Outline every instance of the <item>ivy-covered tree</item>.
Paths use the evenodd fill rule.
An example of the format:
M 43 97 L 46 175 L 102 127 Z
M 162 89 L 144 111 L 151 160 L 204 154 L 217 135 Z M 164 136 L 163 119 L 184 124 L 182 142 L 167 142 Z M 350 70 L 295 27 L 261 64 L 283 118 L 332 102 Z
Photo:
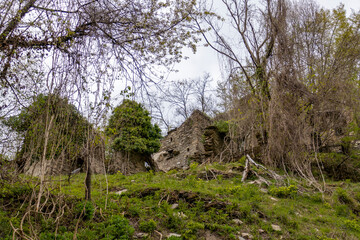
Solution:
M 53 94 L 47 95 L 39 94 L 28 107 L 23 109 L 18 115 L 9 118 L 3 123 L 19 134 L 24 138 L 21 149 L 17 154 L 16 159 L 19 167 L 23 167 L 26 161 L 36 162 L 43 158 L 57 161 L 61 158 L 69 163 L 79 157 L 81 151 L 88 138 L 88 129 L 92 127 L 85 118 L 80 113 L 75 106 L 69 103 L 67 99 Z M 46 138 L 46 132 L 48 128 L 48 135 Z
M 109 123 L 106 129 L 106 134 L 113 139 L 112 149 L 118 152 L 137 153 L 148 155 L 159 150 L 160 146 L 161 131 L 157 124 L 153 125 L 151 122 L 151 118 L 149 112 L 144 108 L 142 104 L 136 102 L 128 99 L 125 99 L 121 104 L 114 109 L 112 115 L 109 120 Z

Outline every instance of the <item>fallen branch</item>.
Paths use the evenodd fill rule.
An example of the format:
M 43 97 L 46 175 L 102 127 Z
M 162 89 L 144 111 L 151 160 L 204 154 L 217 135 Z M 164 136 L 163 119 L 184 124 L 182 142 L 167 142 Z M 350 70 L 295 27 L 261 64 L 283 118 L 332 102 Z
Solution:
M 243 173 L 242 180 L 240 181 L 244 182 L 248 176 L 249 172 L 250 172 L 251 164 L 255 165 L 258 168 L 260 168 L 266 171 L 271 177 L 277 181 L 277 180 L 281 180 L 283 177 L 279 175 L 273 171 L 268 169 L 264 166 L 255 162 L 248 154 L 246 156 L 245 169 Z M 261 181 L 268 185 L 269 185 L 269 182 L 264 178 L 260 176 L 258 175 L 260 174 L 255 173 L 255 174 L 259 179 Z
M 245 163 L 245 167 L 241 181 L 244 182 L 246 179 L 250 170 L 250 163 L 248 159 L 247 159 Z

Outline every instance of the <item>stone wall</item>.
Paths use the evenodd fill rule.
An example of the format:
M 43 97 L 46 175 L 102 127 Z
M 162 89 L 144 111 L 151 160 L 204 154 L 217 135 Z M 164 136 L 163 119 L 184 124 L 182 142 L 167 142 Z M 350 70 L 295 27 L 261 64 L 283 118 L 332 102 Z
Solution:
M 115 173 L 120 172 L 125 175 L 129 175 L 137 173 L 146 171 L 150 169 L 152 165 L 148 156 L 138 153 L 115 152 L 114 152 L 108 166 L 108 173 L 112 174 Z M 145 162 L 148 163 L 149 167 L 147 169 Z
M 202 161 L 205 157 L 205 153 L 206 151 L 204 147 L 205 139 L 204 132 L 207 127 L 211 125 L 211 119 L 200 111 L 195 110 L 189 118 L 179 127 L 169 132 L 167 136 L 161 141 L 161 147 L 158 153 L 153 154 L 153 161 L 157 168 L 162 171 L 168 171 L 172 169 L 188 169 L 190 161 Z
M 62 154 L 56 158 L 52 158 L 46 159 L 43 165 L 44 170 L 46 175 L 66 175 L 79 168 L 81 172 L 86 172 L 86 163 L 89 157 L 90 158 L 91 164 L 91 169 L 92 173 L 97 174 L 105 174 L 105 167 L 104 163 L 105 157 L 105 144 L 104 140 L 98 137 L 96 143 L 91 146 L 89 151 L 85 145 L 76 158 L 77 159 L 70 159 L 66 154 Z M 28 152 L 23 155 L 23 158 L 16 161 L 18 171 L 27 175 L 37 176 L 41 176 L 41 170 L 42 164 L 40 159 L 33 160 L 32 152 Z M 93 138 L 92 144 L 95 142 Z

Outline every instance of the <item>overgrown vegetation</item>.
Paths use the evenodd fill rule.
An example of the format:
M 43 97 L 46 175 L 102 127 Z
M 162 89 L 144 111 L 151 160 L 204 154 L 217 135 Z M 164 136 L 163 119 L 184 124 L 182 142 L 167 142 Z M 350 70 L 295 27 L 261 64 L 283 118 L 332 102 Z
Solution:
M 58 176 L 51 186 L 51 194 L 62 196 L 63 202 L 50 206 L 22 221 L 22 217 L 28 210 L 31 203 L 28 197 L 34 189 L 30 187 L 33 179 L 21 177 L 12 184 L 1 184 L 0 193 L 0 229 L 1 239 L 11 239 L 16 228 L 15 236 L 38 236 L 42 239 L 73 239 L 74 235 L 79 239 L 159 239 L 161 234 L 163 239 L 173 235 L 167 239 L 205 239 L 205 236 L 212 236 L 217 239 L 233 239 L 250 234 L 255 239 L 358 239 L 360 235 L 360 195 L 359 197 L 360 185 L 351 181 L 341 182 L 328 181 L 328 187 L 326 193 L 321 193 L 305 181 L 292 176 L 281 182 L 271 181 L 272 185 L 259 184 L 254 181 L 241 182 L 243 164 L 239 163 L 193 166 L 188 171 L 172 171 L 168 173 L 160 173 L 149 172 L 126 176 L 120 173 L 108 176 L 100 175 L 93 175 L 93 201 L 82 201 L 84 174 L 75 175 L 69 183 Z M 108 183 L 109 192 L 107 195 L 106 178 Z M 206 172 L 212 175 L 206 178 Z M 260 170 L 252 169 L 260 174 Z
M 0 239 L 7 239 L 174 239 L 360 239 L 360 107 L 360 11 L 346 12 L 343 4 L 332 10 L 321 9 L 314 1 L 266 0 L 228 0 L 218 1 L 223 7 L 219 13 L 212 12 L 210 1 L 182 0 L 146 0 L 52 1 L 36 0 L 14 1 L 0 0 Z M 183 158 L 173 166 L 183 168 L 165 173 L 159 172 L 151 155 L 160 149 L 161 131 L 157 124 L 152 123 L 152 116 L 170 130 L 175 122 L 164 106 L 185 119 L 197 108 L 213 117 L 213 125 L 187 128 L 202 137 L 199 145 L 187 135 L 166 139 L 176 145 L 185 145 L 182 138 L 190 139 Z M 209 89 L 213 78 L 207 73 L 202 78 L 164 81 L 170 69 L 183 58 L 182 47 L 190 47 L 195 53 L 200 34 L 208 45 L 222 57 L 224 74 L 218 88 L 222 111 L 216 112 L 213 91 Z M 166 149 L 159 154 L 157 161 L 167 161 L 184 153 L 173 149 Z M 125 88 L 118 99 L 118 85 Z M 190 156 L 193 147 L 199 150 Z
M 161 131 L 157 124 L 153 125 L 151 122 L 151 117 L 148 111 L 141 104 L 126 98 L 122 103 L 114 109 L 106 129 L 106 134 L 113 140 L 112 147 L 115 151 L 132 152 L 146 154 L 151 154 L 159 150 L 160 146 Z
M 93 129 L 91 125 L 81 114 L 74 105 L 70 104 L 68 99 L 59 96 L 54 94 L 48 95 L 40 94 L 34 98 L 33 102 L 28 107 L 24 107 L 18 115 L 10 117 L 3 122 L 8 126 L 19 134 L 24 139 L 20 151 L 18 151 L 15 160 L 18 165 L 19 170 L 23 171 L 26 162 L 28 165 L 26 170 L 29 170 L 29 165 L 40 161 L 43 159 L 52 159 L 54 165 L 60 165 L 57 163 L 62 162 L 62 166 L 57 170 L 61 170 L 66 165 L 73 165 L 77 158 L 81 158 L 82 152 L 89 137 L 89 129 Z M 47 136 L 43 132 L 49 129 Z

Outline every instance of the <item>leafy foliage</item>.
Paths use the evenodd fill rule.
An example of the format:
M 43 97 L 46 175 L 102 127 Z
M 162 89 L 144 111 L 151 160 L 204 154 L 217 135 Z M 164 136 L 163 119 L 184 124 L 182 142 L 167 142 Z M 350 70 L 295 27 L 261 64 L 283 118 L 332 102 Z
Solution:
M 139 228 L 140 230 L 144 232 L 151 233 L 155 231 L 156 229 L 157 223 L 153 219 L 149 219 L 151 220 L 145 221 L 140 223 Z
M 133 227 L 129 225 L 129 222 L 125 217 L 116 215 L 112 217 L 113 218 L 109 221 L 109 225 L 106 227 L 105 231 L 108 235 L 106 239 L 119 239 L 124 240 L 131 239 L 131 238 L 135 231 Z
M 76 205 L 75 210 L 76 214 L 78 217 L 82 217 L 82 219 L 87 220 L 91 219 L 93 217 L 94 213 L 94 207 L 92 203 L 93 202 L 87 201 L 83 202 L 81 202 Z
M 106 134 L 113 139 L 113 143 L 112 148 L 116 151 L 134 152 L 148 154 L 156 152 L 160 147 L 161 130 L 156 124 L 152 125 L 149 113 L 141 104 L 131 100 L 125 99 L 122 104 L 121 104 L 115 108 L 112 115 L 109 120 L 109 123 L 106 129 Z
M 47 146 L 46 155 L 47 158 L 57 158 L 63 153 L 67 158 L 71 160 L 78 156 L 81 149 L 87 138 L 87 131 L 90 125 L 87 121 L 71 103 L 66 99 L 56 95 L 47 95 L 39 94 L 34 100 L 29 107 L 25 108 L 17 115 L 11 117 L 4 121 L 5 125 L 9 126 L 13 130 L 24 136 L 23 144 L 21 150 L 17 155 L 17 159 L 30 158 L 34 161 L 39 161 L 44 150 L 45 134 L 45 130 L 50 124 L 50 119 L 53 118 L 50 130 L 49 139 Z
M 270 194 L 281 198 L 286 198 L 293 197 L 297 195 L 298 190 L 297 186 L 293 185 L 288 185 L 290 186 L 276 187 L 272 187 L 269 191 Z

